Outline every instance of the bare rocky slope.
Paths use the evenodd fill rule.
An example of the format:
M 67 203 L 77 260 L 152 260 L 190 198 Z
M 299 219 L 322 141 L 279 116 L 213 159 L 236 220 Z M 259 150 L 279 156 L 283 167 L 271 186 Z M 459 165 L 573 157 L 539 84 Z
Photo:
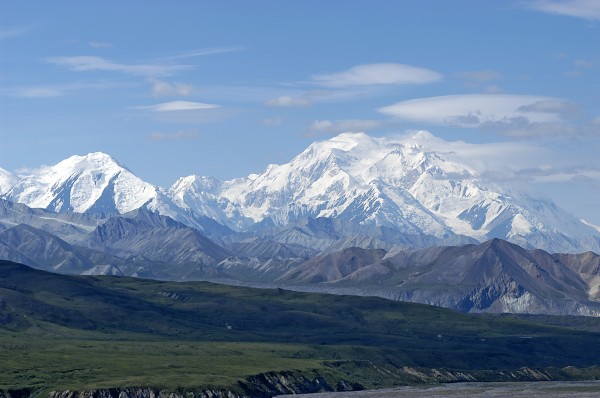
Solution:
M 95 275 L 100 274 L 135 276 L 168 280 L 210 280 L 235 284 L 378 296 L 395 300 L 415 302 L 451 308 L 467 312 L 524 313 L 600 316 L 600 256 L 592 252 L 577 254 L 551 254 L 540 249 L 529 250 L 497 238 L 483 243 L 454 246 L 437 246 L 421 249 L 373 248 L 349 247 L 326 252 L 258 237 L 248 237 L 219 246 L 195 229 L 164 216 L 142 209 L 96 221 L 98 225 L 92 229 L 67 224 L 76 230 L 85 231 L 75 236 L 72 229 L 56 228 L 56 218 L 45 212 L 36 217 L 23 205 L 18 205 L 33 225 L 5 222 L 6 228 L 0 231 L 0 258 L 25 263 L 37 268 L 62 273 Z M 305 226 L 317 235 L 332 226 L 330 220 L 315 220 Z M 47 231 L 62 233 L 71 243 Z M 68 213 L 62 213 L 60 217 L 75 220 L 78 215 L 67 218 Z M 15 220 L 25 220 L 18 211 Z
M 314 286 L 332 292 L 372 295 L 403 301 L 417 302 L 451 308 L 466 312 L 529 313 L 600 316 L 600 291 L 597 286 L 600 267 L 600 256 L 590 252 L 579 254 L 550 254 L 541 250 L 527 250 L 503 240 L 494 239 L 477 245 L 440 247 L 387 253 L 382 251 L 354 248 L 317 256 L 297 266 L 279 278 L 279 282 L 293 285 Z

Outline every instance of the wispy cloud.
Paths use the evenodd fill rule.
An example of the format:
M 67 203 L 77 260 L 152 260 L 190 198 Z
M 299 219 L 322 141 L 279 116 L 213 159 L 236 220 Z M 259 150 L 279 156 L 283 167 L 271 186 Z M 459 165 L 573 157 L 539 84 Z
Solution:
M 420 145 L 427 149 L 443 154 L 446 159 L 469 166 L 478 173 L 478 177 L 494 182 L 518 181 L 530 183 L 577 182 L 583 181 L 600 183 L 600 165 L 581 164 L 586 163 L 586 159 L 581 159 L 577 151 L 573 152 L 567 151 L 562 148 L 555 149 L 537 144 L 520 141 L 508 141 L 474 144 L 461 141 L 447 141 L 436 138 L 418 141 Z M 404 143 L 414 143 L 414 132 L 401 138 Z
M 219 105 L 204 103 L 188 101 L 172 101 L 153 105 L 145 106 L 137 106 L 132 108 L 136 109 L 149 110 L 155 112 L 164 112 L 185 111 L 189 111 L 209 109 L 215 109 L 220 107 Z
M 336 73 L 328 74 L 314 75 L 310 78 L 313 82 L 323 86 L 340 88 L 344 87 L 374 85 L 392 85 L 433 83 L 442 79 L 442 74 L 428 69 L 403 64 L 389 63 L 378 63 L 376 64 L 365 64 L 355 66 L 348 70 Z
M 283 124 L 283 118 L 281 117 L 268 117 L 270 118 L 265 118 L 261 120 L 261 124 L 265 126 L 279 126 Z
M 170 75 L 185 70 L 191 69 L 191 65 L 161 64 L 157 63 L 139 64 L 125 64 L 114 62 L 104 58 L 95 56 L 68 56 L 63 57 L 51 57 L 46 59 L 47 62 L 53 64 L 65 67 L 71 70 L 79 72 L 94 71 L 107 71 L 124 73 L 136 75 L 155 76 Z
M 194 131 L 179 131 L 170 133 L 160 132 L 152 133 L 147 136 L 148 140 L 155 141 L 173 141 L 187 139 L 193 139 L 197 137 L 197 133 Z
M 200 49 L 184 52 L 171 56 L 163 58 L 172 60 L 198 57 L 217 54 L 235 52 L 244 50 L 244 47 L 239 47 L 232 46 L 228 47 L 216 47 Z
M 335 121 L 325 120 L 315 120 L 309 127 L 307 135 L 310 136 L 320 134 L 335 134 L 345 132 L 366 132 L 381 127 L 382 122 L 377 120 L 351 119 L 344 120 L 339 120 Z
M 562 15 L 581 18 L 589 20 L 600 20 L 600 2 L 597 0 L 535 0 L 526 4 L 531 8 L 548 13 L 559 15 Z
M 307 107 L 312 105 L 312 101 L 308 98 L 306 96 L 302 97 L 283 96 L 279 96 L 279 97 L 265 101 L 265 105 L 273 107 Z
M 152 84 L 151 92 L 154 97 L 169 96 L 186 96 L 191 94 L 193 89 L 192 85 L 180 83 L 170 83 L 157 79 L 153 78 L 148 81 Z
M 521 136 L 546 134 L 548 135 L 563 132 L 572 133 L 564 123 L 577 109 L 576 105 L 571 102 L 557 98 L 538 96 L 490 94 L 472 94 L 470 95 L 455 95 L 408 100 L 381 108 L 377 111 L 401 120 L 437 125 L 468 128 L 478 128 L 494 130 L 508 135 Z
M 557 169 L 553 167 L 540 167 L 532 169 L 525 169 L 520 172 L 521 176 L 525 176 L 536 182 L 560 182 L 583 181 L 600 181 L 600 170 L 577 168 L 571 168 Z
M 579 220 L 586 225 L 592 228 L 593 228 L 599 232 L 600 232 L 600 226 L 593 224 L 584 219 Z
M 567 78 L 568 77 L 578 77 L 583 75 L 587 69 L 590 69 L 594 67 L 593 63 L 587 60 L 582 59 L 578 59 L 578 60 L 573 61 L 573 69 L 566 73 Z
M 66 94 L 66 90 L 63 88 L 48 86 L 31 86 L 29 87 L 20 87 L 9 89 L 5 91 L 9 96 L 20 98 L 51 98 L 60 97 Z
M 69 84 L 49 85 L 23 86 L 6 88 L 1 90 L 0 94 L 18 98 L 40 99 L 61 97 L 78 91 L 89 90 L 101 90 L 124 86 L 129 86 L 129 84 L 121 83 L 93 83 L 78 82 Z
M 0 30 L 0 40 L 8 39 L 24 35 L 32 30 L 32 28 L 28 27 L 14 27 L 12 28 L 4 29 Z

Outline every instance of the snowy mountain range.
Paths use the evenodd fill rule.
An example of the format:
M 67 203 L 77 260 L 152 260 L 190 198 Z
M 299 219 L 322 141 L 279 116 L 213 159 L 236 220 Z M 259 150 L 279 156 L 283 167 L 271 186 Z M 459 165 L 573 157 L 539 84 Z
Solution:
M 424 131 L 404 138 L 376 138 L 350 132 L 313 144 L 285 165 L 270 165 L 262 173 L 228 181 L 202 176 L 181 177 L 171 188 L 161 188 L 144 181 L 107 154 L 99 153 L 71 157 L 58 164 L 16 174 L 0 168 L 0 258 L 59 273 L 120 275 L 171 280 L 209 280 L 218 282 L 376 296 L 443 306 L 467 312 L 512 312 L 600 316 L 600 256 L 589 251 L 600 252 L 600 231 L 557 207 L 551 200 L 522 185 L 489 182 L 480 163 L 452 149 L 458 144 L 441 140 Z
M 57 164 L 17 175 L 0 168 L 0 198 L 52 211 L 110 215 L 126 213 L 139 208 L 146 208 L 197 229 L 219 243 L 242 237 L 259 237 L 290 245 L 315 247 L 321 250 L 340 249 L 340 242 L 348 242 L 345 246 L 361 246 L 370 248 L 421 247 L 443 244 L 480 242 L 495 238 L 504 239 L 527 248 L 538 248 L 554 252 L 600 251 L 600 232 L 559 208 L 549 199 L 524 186 L 492 183 L 485 179 L 482 171 L 471 162 L 442 148 L 450 144 L 423 131 L 408 137 L 392 139 L 371 137 L 362 133 L 345 133 L 327 140 L 314 143 L 288 163 L 268 166 L 262 173 L 227 181 L 201 176 L 182 177 L 169 189 L 157 187 L 140 179 L 118 161 L 103 153 L 91 153 L 85 156 L 73 156 Z

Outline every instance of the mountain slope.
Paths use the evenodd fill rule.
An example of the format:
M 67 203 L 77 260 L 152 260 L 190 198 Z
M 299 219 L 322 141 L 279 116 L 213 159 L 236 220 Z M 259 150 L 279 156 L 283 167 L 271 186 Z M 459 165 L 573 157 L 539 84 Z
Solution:
M 397 250 L 404 242 L 398 238 L 395 245 L 386 246 L 384 240 L 391 240 L 395 232 L 382 227 L 377 238 L 360 238 L 359 230 L 353 230 L 340 220 L 328 218 L 310 219 L 279 231 L 275 240 L 253 236 L 248 232 L 245 238 L 228 242 L 225 247 L 217 245 L 197 230 L 154 212 L 141 208 L 134 211 L 100 220 L 80 214 L 67 212 L 58 214 L 4 201 L 0 206 L 0 258 L 25 263 L 34 267 L 64 273 L 127 275 L 172 280 L 215 280 L 229 283 L 275 286 L 292 285 L 303 289 L 384 296 L 392 299 L 433 304 L 469 312 L 502 312 L 600 315 L 600 256 L 590 252 L 579 254 L 550 254 L 542 250 L 530 250 L 496 239 L 481 244 Z M 72 244 L 49 232 L 54 230 L 71 237 Z M 343 238 L 344 233 L 352 234 L 356 238 Z
M 191 278 L 206 277 L 212 274 L 216 274 L 216 270 L 211 267 L 231 256 L 230 252 L 214 243 L 197 230 L 168 218 L 144 209 L 139 209 L 126 214 L 112 217 L 89 234 L 87 244 L 92 248 L 109 252 L 124 258 L 142 257 L 152 262 L 164 264 L 160 273 L 163 278 L 171 278 L 178 277 Z
M 356 249 L 348 249 L 315 257 L 289 271 L 278 280 L 283 283 L 293 283 L 327 291 L 352 292 L 358 294 L 376 295 L 397 300 L 417 302 L 457 309 L 466 312 L 573 314 L 600 316 L 600 305 L 598 283 L 600 276 L 600 256 L 590 253 L 575 255 L 550 254 L 541 250 L 527 250 L 505 241 L 495 239 L 481 244 L 452 247 L 435 247 L 424 249 L 383 254 L 379 251 Z
M 190 176 L 181 178 L 166 191 L 143 181 L 108 155 L 99 153 L 71 157 L 53 166 L 44 167 L 25 175 L 15 176 L 0 169 L 0 195 L 5 199 L 58 212 L 72 211 L 108 215 L 121 214 L 143 207 L 172 218 L 196 229 L 220 244 L 255 237 L 322 250 L 335 250 L 345 243 L 387 248 L 395 246 L 425 247 L 435 245 L 457 244 L 500 238 L 531 248 L 539 248 L 554 252 L 600 251 L 600 231 L 580 221 L 525 185 L 492 183 L 486 178 L 484 160 L 465 156 L 452 148 L 469 145 L 467 153 L 478 152 L 478 145 L 443 141 L 424 131 L 407 137 L 377 138 L 360 133 L 345 133 L 327 140 L 314 143 L 286 164 L 269 166 L 261 173 L 222 182 L 210 177 Z M 302 226 L 318 219 L 331 219 L 336 227 L 317 239 L 310 234 L 301 235 Z
M 0 167 L 0 195 L 2 195 L 10 190 L 15 185 L 18 180 L 18 178 L 12 173 Z
M 85 235 L 94 229 L 103 219 L 92 215 L 69 212 L 57 213 L 43 209 L 33 209 L 23 204 L 15 203 L 0 198 L 0 230 L 5 229 L 21 224 L 25 224 L 42 230 L 57 236 L 62 239 L 72 244 L 76 244 Z
M 109 254 L 83 247 L 74 246 L 49 233 L 24 224 L 20 224 L 0 232 L 0 258 L 5 260 L 22 261 L 36 268 L 60 273 L 75 274 L 82 273 L 99 264 L 111 264 L 117 266 L 123 266 L 123 261 Z
M 311 218 L 330 218 L 345 223 L 353 233 L 359 228 L 366 232 L 362 236 L 372 235 L 378 229 L 384 228 L 395 232 L 397 237 L 424 237 L 425 245 L 440 244 L 447 240 L 466 243 L 465 236 L 481 241 L 494 238 L 506 239 L 529 248 L 536 247 L 553 251 L 569 251 L 600 250 L 600 233 L 559 208 L 551 201 L 523 185 L 502 185 L 489 182 L 473 162 L 452 151 L 452 144 L 435 137 L 426 131 L 409 137 L 392 139 L 370 137 L 361 133 L 345 133 L 325 141 L 314 143 L 287 164 L 270 166 L 262 173 L 224 182 L 198 177 L 183 178 L 170 191 L 170 195 L 188 208 L 202 212 L 209 208 L 211 215 L 232 228 L 261 230 L 261 226 L 282 230 Z M 350 233 L 340 236 L 330 236 L 330 241 L 351 237 Z M 420 246 L 415 240 L 412 246 Z
M 0 199 L 0 259 L 22 262 L 36 268 L 64 273 L 99 274 L 122 274 L 167 279 L 182 278 L 204 278 L 220 274 L 215 265 L 231 256 L 230 252 L 216 244 L 197 230 L 174 220 L 142 208 L 124 214 L 103 218 L 68 211 L 57 213 L 42 209 L 32 209 L 24 205 Z
M 170 217 L 202 231 L 208 235 L 217 237 L 231 233 L 228 229 L 201 214 L 196 214 L 188 209 L 181 208 L 172 202 L 160 188 L 143 181 L 124 166 L 107 154 L 97 152 L 82 156 L 73 156 L 52 166 L 42 167 L 28 174 L 10 178 L 11 188 L 0 194 L 6 200 L 25 204 L 33 208 L 40 208 L 59 213 L 72 212 L 84 213 L 103 217 L 130 212 L 139 208 L 146 208 Z
M 60 162 L 54 166 L 42 167 L 33 174 L 21 176 L 16 185 L 4 196 L 9 200 L 26 204 L 31 207 L 43 208 L 57 212 L 68 211 L 98 213 L 121 213 L 136 209 L 156 200 L 159 195 L 158 190 L 153 186 L 144 182 L 108 155 L 99 152 L 89 154 L 85 156 L 73 156 Z

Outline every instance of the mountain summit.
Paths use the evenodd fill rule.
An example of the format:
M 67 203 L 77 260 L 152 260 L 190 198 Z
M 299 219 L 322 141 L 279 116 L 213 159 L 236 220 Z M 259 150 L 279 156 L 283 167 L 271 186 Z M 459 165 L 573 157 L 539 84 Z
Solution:
M 271 224 L 281 227 L 297 224 L 308 218 L 329 218 L 357 228 L 350 228 L 353 234 L 382 235 L 382 229 L 395 232 L 390 240 L 398 240 L 398 234 L 426 236 L 443 242 L 454 237 L 469 237 L 479 241 L 496 238 L 505 239 L 530 248 L 537 247 L 552 251 L 599 250 L 599 233 L 555 205 L 551 200 L 523 186 L 492 183 L 483 178 L 483 173 L 460 155 L 444 149 L 451 144 L 424 130 L 408 137 L 398 138 L 375 138 L 362 133 L 345 133 L 327 140 L 314 143 L 287 164 L 269 166 L 262 173 L 221 183 L 203 183 L 199 194 L 198 185 L 189 190 L 178 184 L 170 190 L 190 208 L 218 210 L 219 221 L 235 229 L 249 228 L 254 223 Z
M 146 205 L 157 198 L 158 192 L 157 188 L 141 180 L 110 156 L 101 152 L 97 152 L 82 156 L 73 156 L 66 159 L 53 166 L 42 167 L 27 175 L 19 176 L 19 180 L 4 196 L 9 200 L 26 204 L 31 207 L 43 208 L 57 212 L 73 211 L 82 213 L 86 212 L 103 213 L 124 213 Z
M 5 199 L 60 212 L 70 210 L 78 212 L 124 213 L 143 206 L 200 229 L 209 220 L 212 228 L 219 223 L 238 233 L 250 230 L 252 234 L 288 244 L 317 245 L 322 250 L 339 244 L 340 240 L 346 240 L 346 245 L 360 245 L 368 240 L 370 247 L 387 247 L 400 244 L 419 246 L 477 241 L 500 238 L 531 248 L 568 252 L 591 250 L 600 252 L 600 233 L 559 208 L 550 200 L 527 187 L 489 182 L 475 162 L 447 149 L 454 145 L 422 130 L 408 137 L 379 138 L 360 133 L 344 133 L 330 139 L 314 143 L 286 164 L 269 166 L 261 173 L 223 182 L 211 177 L 191 176 L 180 178 L 171 188 L 164 190 L 143 181 L 108 155 L 99 153 L 71 157 L 53 166 L 41 168 L 27 175 L 14 176 L 6 171 L 2 179 Z M 304 227 L 313 219 L 330 220 L 326 230 L 314 235 Z

